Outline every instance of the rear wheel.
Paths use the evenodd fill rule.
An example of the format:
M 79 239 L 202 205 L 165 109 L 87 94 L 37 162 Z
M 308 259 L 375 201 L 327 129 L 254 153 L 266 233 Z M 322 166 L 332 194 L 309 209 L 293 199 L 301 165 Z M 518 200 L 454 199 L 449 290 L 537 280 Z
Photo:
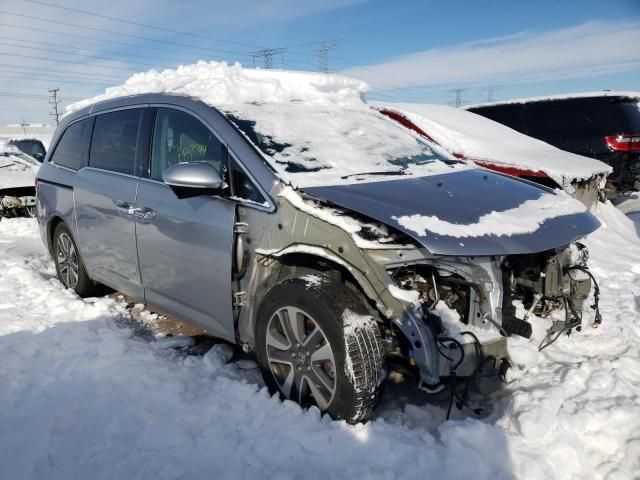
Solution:
M 292 278 L 273 288 L 264 299 L 259 312 L 256 329 L 256 354 L 266 382 L 273 393 L 278 392 L 285 398 L 295 401 L 304 407 L 315 405 L 321 410 L 338 419 L 344 419 L 351 423 L 368 420 L 375 406 L 383 373 L 384 351 L 377 322 L 368 314 L 359 295 L 344 284 L 324 276 L 319 276 L 320 281 L 311 282 L 302 278 Z
M 96 295 L 99 289 L 97 284 L 89 278 L 72 235 L 68 228 L 63 222 L 56 226 L 53 237 L 53 241 L 54 259 L 58 278 L 63 285 L 67 288 L 75 290 L 78 295 L 82 297 L 86 297 Z

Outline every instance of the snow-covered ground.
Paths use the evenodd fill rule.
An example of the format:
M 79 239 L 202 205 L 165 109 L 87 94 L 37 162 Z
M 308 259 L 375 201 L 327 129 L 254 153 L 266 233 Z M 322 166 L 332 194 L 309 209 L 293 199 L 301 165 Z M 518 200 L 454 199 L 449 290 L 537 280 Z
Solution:
M 482 417 L 454 410 L 452 420 L 444 422 L 445 404 L 390 384 L 377 419 L 364 425 L 350 426 L 269 396 L 257 371 L 237 362 L 224 363 L 225 350 L 219 347 L 204 356 L 188 355 L 169 348 L 170 343 L 139 335 L 124 303 L 110 297 L 83 301 L 61 287 L 32 219 L 13 219 L 0 221 L 0 479 L 83 479 L 278 478 L 282 479 L 367 478 L 563 478 L 638 478 L 640 471 L 640 243 L 634 224 L 611 206 L 601 206 L 598 215 L 606 224 L 588 238 L 593 267 L 602 287 L 601 308 L 605 321 L 599 329 L 591 329 L 589 317 L 582 332 L 560 340 L 539 357 L 539 363 L 487 398 L 474 398 L 490 409 Z

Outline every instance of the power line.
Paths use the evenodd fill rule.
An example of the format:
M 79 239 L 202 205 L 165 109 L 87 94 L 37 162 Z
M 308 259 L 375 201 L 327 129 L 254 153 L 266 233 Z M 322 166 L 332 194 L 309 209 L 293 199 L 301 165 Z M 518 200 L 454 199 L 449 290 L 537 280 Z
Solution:
M 24 1 L 44 5 L 51 7 L 84 14 L 115 21 L 146 28 L 198 38 L 217 41 L 218 42 L 253 48 L 263 48 L 259 46 L 235 41 L 228 40 L 205 35 L 171 29 L 129 20 L 118 17 L 116 17 L 99 14 L 85 10 L 78 9 L 50 3 L 38 0 L 22 0 Z
M 5 40 L 30 43 L 40 45 L 51 46 L 55 47 L 70 48 L 75 50 L 88 51 L 95 51 L 95 49 L 85 48 L 79 48 L 73 45 L 63 44 L 48 42 L 43 42 L 11 37 L 4 37 L 0 36 L 0 40 Z M 148 55 L 142 55 L 130 53 L 127 53 L 123 56 L 127 57 L 131 57 L 144 58 L 148 59 L 157 60 L 159 57 Z M 119 52 L 111 52 L 107 51 L 102 53 L 121 55 Z M 78 54 L 75 52 L 67 52 L 70 54 Z M 21 45 L 15 45 L 18 46 L 23 46 Z M 127 44 L 133 46 L 135 45 Z
M 68 52 L 54 49 L 50 49 L 39 47 L 34 47 L 23 45 L 12 44 L 4 42 L 0 42 L 0 45 L 32 50 L 40 52 L 59 53 L 59 54 L 80 56 L 86 58 L 124 63 L 135 65 L 139 65 L 148 66 L 154 68 L 160 67 L 165 68 L 170 68 L 168 65 L 154 64 L 142 62 L 130 61 L 123 60 L 119 58 L 90 55 Z
M 100 85 L 106 85 L 111 82 L 82 81 L 72 80 L 68 80 L 62 76 L 55 76 L 47 74 L 46 77 L 32 78 L 24 78 L 25 72 L 13 72 L 13 75 L 6 75 L 4 70 L 0 70 L 0 78 L 19 81 L 18 85 L 25 83 L 41 83 L 50 84 L 53 79 L 61 83 L 93 86 Z M 10 82 L 3 82 L 4 85 Z
M 104 68 L 122 70 L 126 71 L 131 73 L 132 69 L 131 68 L 97 64 L 58 59 L 53 59 L 45 57 L 39 57 L 23 55 L 0 52 L 0 55 L 14 57 L 31 59 L 44 61 L 55 62 L 59 62 L 80 65 L 87 66 L 91 66 L 100 68 Z
M 3 69 L 2 71 L 6 73 L 15 73 L 25 75 L 39 75 L 39 78 L 48 78 L 49 76 L 60 77 L 65 80 L 69 74 L 80 79 L 84 78 L 87 79 L 103 80 L 106 82 L 111 83 L 114 81 L 114 77 L 110 77 L 85 73 L 87 72 L 77 72 L 52 68 L 47 67 L 46 77 L 42 75 L 42 71 L 35 67 L 22 65 L 6 64 L 0 64 Z M 59 75 L 51 75 L 51 72 L 57 73 Z M 6 70 L 5 66 L 10 68 L 10 70 Z
M 215 49 L 166 40 L 143 36 L 119 32 L 111 30 L 77 24 L 69 22 L 65 22 L 60 20 L 56 20 L 56 24 L 69 26 L 94 31 L 132 38 L 177 46 L 197 49 L 205 51 L 214 52 L 217 54 L 224 53 L 243 56 L 250 56 L 245 52 L 236 52 L 225 50 Z M 2 14 L 35 20 L 50 23 L 51 19 L 40 17 L 4 11 L 0 10 L 0 14 Z

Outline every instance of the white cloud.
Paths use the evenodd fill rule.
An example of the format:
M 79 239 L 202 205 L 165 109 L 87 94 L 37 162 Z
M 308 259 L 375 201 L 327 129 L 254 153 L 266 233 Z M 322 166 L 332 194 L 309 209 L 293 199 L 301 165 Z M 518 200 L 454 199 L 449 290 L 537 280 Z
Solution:
M 485 39 L 446 47 L 432 49 L 398 57 L 382 63 L 348 69 L 344 73 L 356 76 L 370 83 L 374 89 L 385 90 L 410 86 L 434 86 L 439 85 L 456 86 L 495 83 L 510 83 L 578 78 L 640 69 L 640 19 L 630 21 L 608 22 L 591 22 L 572 27 L 545 32 L 523 32 L 502 37 Z

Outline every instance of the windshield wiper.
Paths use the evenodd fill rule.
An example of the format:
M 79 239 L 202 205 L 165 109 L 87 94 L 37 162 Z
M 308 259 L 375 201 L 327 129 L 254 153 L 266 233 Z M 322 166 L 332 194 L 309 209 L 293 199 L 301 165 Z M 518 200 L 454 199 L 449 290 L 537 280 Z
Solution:
M 341 177 L 341 179 L 345 179 L 356 176 L 382 175 L 406 175 L 406 172 L 402 170 L 395 170 L 391 171 L 382 171 L 364 172 L 346 175 Z

